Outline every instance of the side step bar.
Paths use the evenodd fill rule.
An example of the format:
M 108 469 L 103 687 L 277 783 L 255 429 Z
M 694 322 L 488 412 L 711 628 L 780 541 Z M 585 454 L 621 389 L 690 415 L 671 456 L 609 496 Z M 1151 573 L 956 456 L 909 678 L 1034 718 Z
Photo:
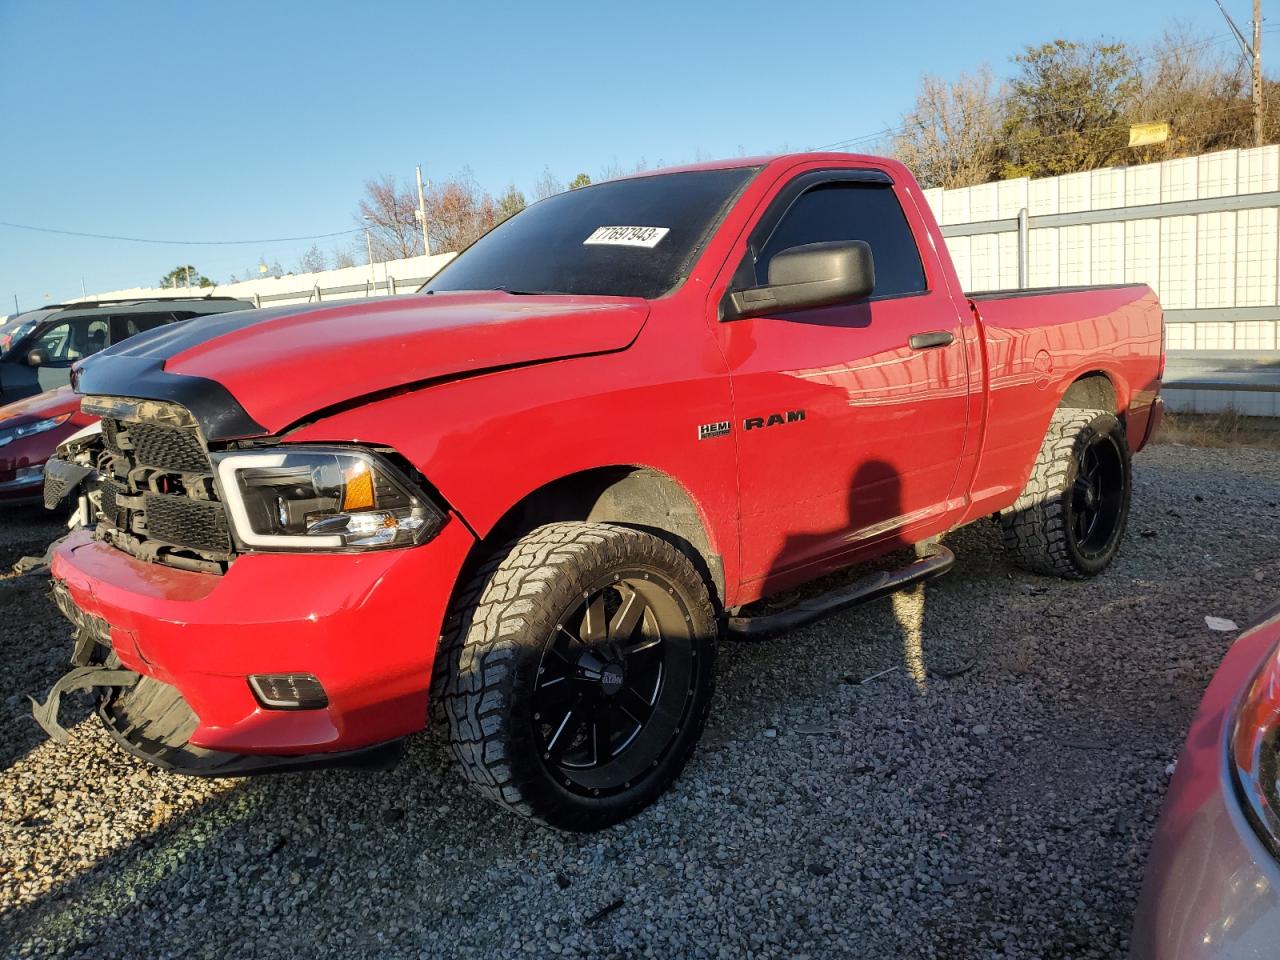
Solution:
M 921 546 L 921 554 L 916 561 L 898 570 L 876 572 L 837 590 L 804 600 L 792 607 L 776 613 L 754 617 L 728 617 L 725 629 L 730 639 L 753 641 L 761 640 L 823 618 L 859 604 L 885 596 L 914 583 L 946 573 L 955 563 L 955 555 L 949 548 L 936 543 Z

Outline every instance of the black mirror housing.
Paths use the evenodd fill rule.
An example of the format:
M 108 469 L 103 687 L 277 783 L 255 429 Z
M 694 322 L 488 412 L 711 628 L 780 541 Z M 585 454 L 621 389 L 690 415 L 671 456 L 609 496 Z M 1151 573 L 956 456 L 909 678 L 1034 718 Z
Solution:
M 788 248 L 774 255 L 769 265 L 769 285 L 729 292 L 722 307 L 722 319 L 727 321 L 790 311 L 859 301 L 870 296 L 875 286 L 874 258 L 869 244 L 859 240 L 814 243 Z

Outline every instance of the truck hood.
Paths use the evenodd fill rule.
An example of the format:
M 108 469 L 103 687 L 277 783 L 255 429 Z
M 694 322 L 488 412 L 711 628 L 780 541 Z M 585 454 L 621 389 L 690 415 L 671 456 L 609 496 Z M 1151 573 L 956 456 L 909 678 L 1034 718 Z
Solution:
M 77 372 L 77 392 L 175 401 L 190 407 L 210 440 L 276 433 L 314 413 L 372 395 L 498 369 L 626 349 L 635 339 L 649 314 L 648 304 L 640 299 L 546 295 L 526 296 L 491 291 L 435 294 L 245 311 L 193 319 L 144 333 L 83 362 Z

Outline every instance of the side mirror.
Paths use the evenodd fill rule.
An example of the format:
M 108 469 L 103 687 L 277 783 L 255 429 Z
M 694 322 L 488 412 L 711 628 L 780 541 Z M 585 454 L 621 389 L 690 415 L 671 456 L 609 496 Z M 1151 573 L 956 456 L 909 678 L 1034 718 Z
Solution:
M 803 309 L 853 302 L 870 296 L 875 286 L 874 261 L 870 245 L 864 241 L 852 240 L 808 244 L 785 249 L 774 256 L 769 265 L 768 285 L 729 292 L 722 307 L 722 320 L 727 321 Z
M 36 348 L 29 351 L 26 357 L 26 364 L 34 369 L 48 364 L 49 360 L 47 352 L 41 348 Z

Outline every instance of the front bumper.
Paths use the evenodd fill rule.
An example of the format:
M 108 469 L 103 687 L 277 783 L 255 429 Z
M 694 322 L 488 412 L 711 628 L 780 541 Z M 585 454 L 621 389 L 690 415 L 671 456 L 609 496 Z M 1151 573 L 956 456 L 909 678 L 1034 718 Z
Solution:
M 1137 913 L 1131 954 L 1134 960 L 1238 960 L 1275 957 L 1280 950 L 1280 868 L 1245 817 L 1230 770 L 1227 745 L 1238 699 L 1276 643 L 1275 629 L 1259 629 L 1242 635 L 1225 657 L 1197 711 L 1169 788 L 1148 861 Z
M 474 539 L 455 519 L 424 547 L 357 554 L 245 554 L 223 576 L 187 571 L 142 561 L 94 539 L 88 530 L 74 532 L 55 547 L 50 570 L 65 598 L 61 605 L 72 619 L 101 621 L 114 655 L 112 666 L 140 675 L 136 689 L 111 689 L 102 700 L 109 729 L 120 726 L 106 714 L 128 712 L 124 698 L 146 691 L 163 702 L 169 688 L 190 712 L 188 745 L 201 751 L 280 758 L 343 753 L 398 739 L 425 726 L 429 683 L 437 643 L 457 576 Z M 319 678 L 328 696 L 327 707 L 308 710 L 273 710 L 260 706 L 247 683 L 249 674 L 309 673 Z M 167 754 L 169 767 L 190 767 Z

